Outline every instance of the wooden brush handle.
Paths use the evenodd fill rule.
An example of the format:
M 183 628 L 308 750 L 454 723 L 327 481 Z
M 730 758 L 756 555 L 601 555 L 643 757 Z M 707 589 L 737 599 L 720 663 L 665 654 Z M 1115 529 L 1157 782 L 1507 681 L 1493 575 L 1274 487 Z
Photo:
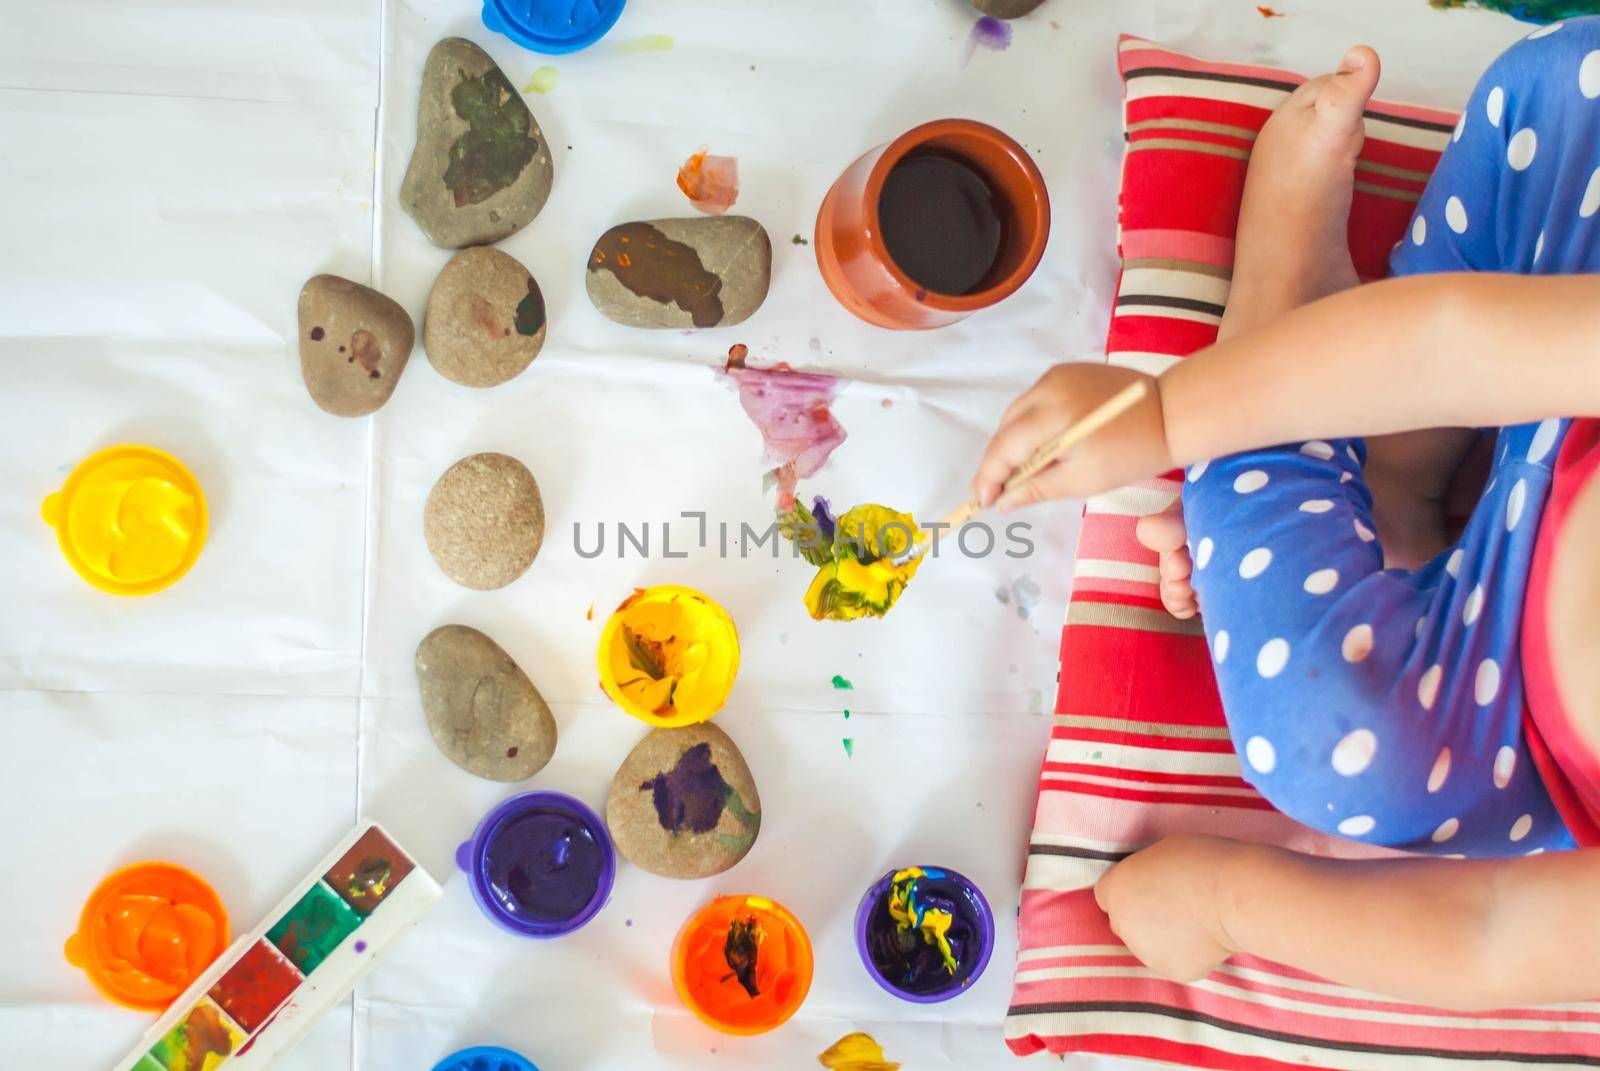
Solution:
M 1069 451 L 1080 442 L 1099 431 L 1141 401 L 1149 392 L 1149 382 L 1143 378 L 1130 384 L 1058 434 L 1039 446 L 1032 455 L 1009 476 L 1002 487 L 1002 494 L 1012 491 Z M 972 498 L 946 515 L 943 521 L 951 530 L 958 529 L 982 509 L 977 498 Z

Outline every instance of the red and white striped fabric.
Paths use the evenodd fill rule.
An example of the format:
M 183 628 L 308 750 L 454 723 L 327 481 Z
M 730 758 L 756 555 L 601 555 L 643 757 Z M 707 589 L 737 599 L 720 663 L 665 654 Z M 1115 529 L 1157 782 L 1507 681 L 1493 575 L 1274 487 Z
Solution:
M 1335 985 L 1282 966 L 1241 956 L 1195 985 L 1170 984 L 1143 968 L 1111 934 L 1089 888 L 1110 863 L 1168 834 L 1206 831 L 1329 855 L 1373 855 L 1373 850 L 1321 836 L 1279 814 L 1243 781 L 1225 726 L 1199 623 L 1178 622 L 1158 602 L 1156 560 L 1134 538 L 1135 519 L 1175 501 L 1178 473 L 1090 500 L 1086 508 L 1061 654 L 1055 724 L 1043 767 L 1021 903 L 1019 960 L 1006 1034 L 1019 1056 L 1039 1051 L 1116 1054 L 1233 1071 L 1316 1068 L 1381 1071 L 1470 1060 L 1473 1067 L 1530 1065 L 1600 1067 L 1600 1005 L 1577 1005 L 1470 1015 L 1420 1007 Z M 1107 346 L 1109 361 L 1155 373 L 1213 341 L 1228 291 L 1237 218 L 1251 142 L 1271 111 L 1303 78 L 1273 69 L 1203 62 L 1133 38 L 1121 39 L 1118 62 L 1126 85 L 1126 153 L 1120 207 L 1122 271 Z M 1455 114 L 1375 101 L 1368 110 L 1350 225 L 1351 250 L 1362 278 L 1378 277 L 1454 127 Z

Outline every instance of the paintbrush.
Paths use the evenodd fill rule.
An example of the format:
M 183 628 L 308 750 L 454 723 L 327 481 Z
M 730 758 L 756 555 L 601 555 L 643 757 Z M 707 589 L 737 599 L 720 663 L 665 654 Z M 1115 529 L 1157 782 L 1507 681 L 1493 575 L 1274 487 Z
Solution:
M 1150 381 L 1141 378 L 1129 385 L 1043 444 L 1007 478 L 1002 487 L 1002 495 L 1017 488 L 1084 440 L 1102 429 L 1142 400 L 1150 391 Z M 957 530 L 983 509 L 980 501 L 975 496 L 947 514 L 942 520 L 943 530 Z M 914 544 L 896 563 L 904 563 L 924 553 L 931 543 L 925 529 L 919 532 Z

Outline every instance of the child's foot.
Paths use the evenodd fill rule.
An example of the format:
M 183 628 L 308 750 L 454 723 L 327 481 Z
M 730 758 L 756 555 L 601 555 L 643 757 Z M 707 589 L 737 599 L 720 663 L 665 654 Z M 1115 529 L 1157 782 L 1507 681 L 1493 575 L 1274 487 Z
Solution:
M 1379 79 L 1380 67 L 1377 53 L 1363 45 L 1350 49 L 1337 72 L 1310 80 L 1297 89 L 1273 114 L 1256 140 L 1249 165 L 1239 223 L 1232 287 L 1221 332 L 1224 337 L 1272 319 L 1292 309 L 1358 283 L 1349 253 L 1347 232 L 1356 160 L 1363 142 L 1363 112 Z

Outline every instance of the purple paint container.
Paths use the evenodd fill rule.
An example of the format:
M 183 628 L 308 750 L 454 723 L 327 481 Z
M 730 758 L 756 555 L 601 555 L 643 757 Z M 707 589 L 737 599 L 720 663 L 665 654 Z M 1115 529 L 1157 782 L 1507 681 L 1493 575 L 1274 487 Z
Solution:
M 522 936 L 547 939 L 564 935 L 582 927 L 601 909 L 610 895 L 615 877 L 615 853 L 608 831 L 594 811 L 575 798 L 559 792 L 537 791 L 514 796 L 497 805 L 480 821 L 471 839 L 457 847 L 456 864 L 467 874 L 474 899 L 486 916 L 504 930 Z
M 928 1004 L 949 1000 L 967 990 L 983 974 L 993 951 L 995 932 L 994 920 L 989 904 L 977 886 L 962 874 L 946 868 L 921 867 L 922 877 L 918 879 L 917 902 L 925 907 L 949 911 L 954 918 L 947 936 L 957 965 L 953 974 L 940 965 L 941 955 L 917 933 L 902 934 L 888 910 L 889 893 L 899 871 L 890 871 L 867 889 L 856 912 L 855 933 L 859 955 L 869 975 L 885 990 L 908 1002 Z

